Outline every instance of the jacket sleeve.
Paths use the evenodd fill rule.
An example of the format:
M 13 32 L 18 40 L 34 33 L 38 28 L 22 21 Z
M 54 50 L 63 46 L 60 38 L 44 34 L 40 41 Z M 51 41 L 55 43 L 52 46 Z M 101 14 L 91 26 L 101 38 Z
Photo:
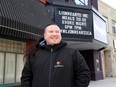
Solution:
M 21 82 L 21 87 L 31 87 L 32 81 L 32 70 L 31 66 L 32 68 L 30 60 L 27 60 L 22 71 Z
M 79 52 L 78 50 L 75 50 L 75 52 L 73 56 L 74 60 L 74 87 L 88 87 L 90 80 L 90 71 L 86 63 L 84 58 L 83 57 Z

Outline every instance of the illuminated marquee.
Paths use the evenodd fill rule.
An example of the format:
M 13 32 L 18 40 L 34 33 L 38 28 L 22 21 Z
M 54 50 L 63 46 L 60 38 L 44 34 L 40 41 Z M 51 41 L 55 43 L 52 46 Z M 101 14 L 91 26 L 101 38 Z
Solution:
M 61 7 L 57 7 L 55 10 L 55 23 L 56 23 L 60 26 L 63 37 L 76 38 L 84 38 L 91 39 L 93 34 L 92 29 L 92 12 L 87 10 L 78 9 L 70 8 Z

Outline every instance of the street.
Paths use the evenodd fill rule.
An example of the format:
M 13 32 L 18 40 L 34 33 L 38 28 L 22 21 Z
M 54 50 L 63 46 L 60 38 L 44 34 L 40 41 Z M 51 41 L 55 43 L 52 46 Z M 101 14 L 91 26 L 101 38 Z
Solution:
M 91 81 L 89 86 L 87 87 L 116 87 L 116 77 L 109 77 L 107 78 L 106 78 L 102 80 L 95 81 Z

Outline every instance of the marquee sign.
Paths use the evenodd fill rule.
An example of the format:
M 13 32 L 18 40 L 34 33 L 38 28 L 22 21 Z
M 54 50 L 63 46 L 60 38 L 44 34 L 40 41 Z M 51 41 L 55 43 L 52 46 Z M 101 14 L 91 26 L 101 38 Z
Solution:
M 93 36 L 92 29 L 92 11 L 88 10 L 79 9 L 75 8 L 77 9 L 72 8 L 60 7 L 56 7 L 55 10 L 55 23 L 56 23 L 60 26 L 63 37 L 75 38 L 76 39 L 81 38 L 88 39 L 92 39 L 92 34 Z

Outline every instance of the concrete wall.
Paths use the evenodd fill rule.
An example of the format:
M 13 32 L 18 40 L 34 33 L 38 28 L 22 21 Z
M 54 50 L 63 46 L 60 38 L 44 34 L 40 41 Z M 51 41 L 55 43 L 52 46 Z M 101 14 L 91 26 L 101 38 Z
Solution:
M 112 77 L 116 76 L 116 50 L 114 49 L 113 40 L 116 40 L 116 36 L 114 33 L 113 35 L 112 26 L 112 21 L 115 21 L 116 23 L 116 9 L 113 8 L 109 6 L 100 0 L 98 0 L 98 10 L 101 14 L 107 18 L 108 26 L 108 34 L 107 32 L 108 36 L 108 47 L 104 50 L 101 52 L 102 58 L 103 73 L 104 78 L 108 76 Z

